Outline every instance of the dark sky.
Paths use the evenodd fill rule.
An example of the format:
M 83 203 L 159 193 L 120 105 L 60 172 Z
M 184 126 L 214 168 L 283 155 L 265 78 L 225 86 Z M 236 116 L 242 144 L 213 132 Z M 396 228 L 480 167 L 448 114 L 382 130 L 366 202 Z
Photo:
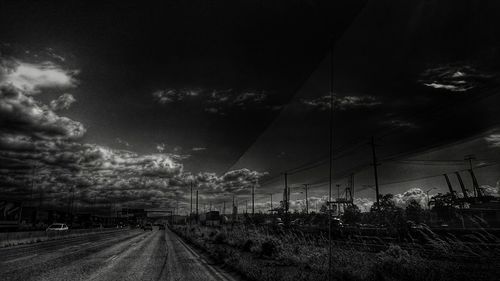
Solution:
M 97 4 L 86 1 L 0 1 L 0 40 L 2 101 L 0 143 L 3 195 L 11 198 L 41 197 L 40 201 L 52 204 L 75 188 L 83 206 L 96 196 L 101 203 L 116 201 L 126 204 L 165 206 L 177 199 L 186 202 L 188 184 L 194 180 L 208 200 L 220 201 L 233 191 L 245 198 L 247 186 L 260 178 L 263 194 L 280 192 L 280 173 L 292 170 L 294 183 L 318 183 L 314 196 L 325 196 L 325 178 L 328 174 L 329 85 L 332 76 L 336 98 L 334 129 L 335 154 L 341 157 L 335 163 L 335 181 L 344 184 L 346 174 L 357 171 L 358 188 L 366 191 L 363 197 L 374 198 L 364 185 L 371 184 L 369 137 L 375 136 L 379 158 L 385 160 L 396 156 L 445 163 L 440 166 L 408 168 L 403 162 L 381 171 L 386 183 L 463 169 L 463 155 L 474 153 L 480 166 L 482 159 L 488 165 L 500 160 L 498 151 L 500 44 L 499 17 L 500 5 L 494 1 L 423 1 L 407 4 L 391 0 L 367 1 L 344 1 L 163 1 L 159 3 L 112 1 Z M 440 181 L 397 185 L 383 192 L 402 193 L 412 187 L 444 189 Z M 488 166 L 492 170 L 481 176 L 482 183 L 494 187 L 499 179 L 498 167 Z M 333 72 L 330 66 L 333 45 Z M 36 181 L 31 182 L 34 166 Z

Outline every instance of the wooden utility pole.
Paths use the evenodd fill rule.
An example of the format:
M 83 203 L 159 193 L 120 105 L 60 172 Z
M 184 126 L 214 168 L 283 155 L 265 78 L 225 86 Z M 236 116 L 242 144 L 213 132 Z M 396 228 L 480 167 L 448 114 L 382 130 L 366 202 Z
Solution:
M 333 173 L 334 155 L 333 143 L 334 134 L 333 136 L 334 118 L 334 107 L 335 103 L 334 96 L 333 77 L 334 63 L 333 50 L 334 46 L 332 44 L 330 55 L 330 111 L 329 134 L 329 188 L 328 211 L 328 247 L 329 245 L 328 254 L 328 281 L 332 281 L 332 254 L 331 215 L 332 188 Z
M 198 190 L 196 190 L 196 221 L 198 221 L 199 211 L 199 203 Z
M 289 191 L 287 181 L 287 172 L 285 172 L 284 175 L 284 194 L 283 198 L 285 210 L 286 217 L 288 220 L 289 204 Z
M 380 210 L 379 193 L 378 175 L 377 170 L 377 166 L 378 166 L 375 149 L 375 143 L 374 138 L 372 135 L 371 140 L 372 156 L 374 172 L 375 186 L 376 191 L 376 195 L 377 209 Z
M 306 214 L 309 214 L 309 210 L 308 195 L 308 188 L 309 184 L 303 184 L 305 190 L 306 206 Z
M 254 207 L 254 205 L 255 201 L 254 203 L 255 188 L 255 183 L 253 183 L 252 186 L 252 216 L 254 216 L 254 210 L 255 212 Z

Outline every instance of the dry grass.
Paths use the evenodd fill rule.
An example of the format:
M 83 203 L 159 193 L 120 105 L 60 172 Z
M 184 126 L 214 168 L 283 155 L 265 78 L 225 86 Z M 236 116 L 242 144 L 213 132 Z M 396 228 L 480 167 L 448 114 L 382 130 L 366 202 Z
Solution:
M 336 244 L 332 249 L 332 274 L 335 280 L 483 280 L 495 280 L 500 271 L 498 267 L 498 250 L 487 249 L 484 240 L 471 244 L 458 240 L 444 239 L 436 235 L 428 238 L 433 242 L 425 247 L 417 244 L 384 246 L 375 252 L 371 246 L 345 241 Z M 240 226 L 216 228 L 196 226 L 179 226 L 174 230 L 189 242 L 206 251 L 215 259 L 233 268 L 250 280 L 270 280 L 274 281 L 303 280 L 326 280 L 328 269 L 328 243 L 325 237 L 314 237 L 298 232 L 269 231 L 265 228 Z M 450 259 L 431 257 L 438 253 L 442 256 L 449 256 Z

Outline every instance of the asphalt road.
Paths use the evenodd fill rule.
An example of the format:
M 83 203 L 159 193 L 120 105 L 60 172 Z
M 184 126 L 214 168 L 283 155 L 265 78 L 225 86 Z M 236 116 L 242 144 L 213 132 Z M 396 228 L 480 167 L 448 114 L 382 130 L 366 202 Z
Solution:
M 168 230 L 156 230 L 145 232 L 138 230 L 92 235 L 61 240 L 44 242 L 23 246 L 19 246 L 0 249 L 0 281 L 19 280 L 144 280 L 187 280 L 192 281 L 203 280 L 232 281 L 236 279 L 218 267 L 209 264 L 206 260 L 190 247 L 183 242 L 178 236 Z

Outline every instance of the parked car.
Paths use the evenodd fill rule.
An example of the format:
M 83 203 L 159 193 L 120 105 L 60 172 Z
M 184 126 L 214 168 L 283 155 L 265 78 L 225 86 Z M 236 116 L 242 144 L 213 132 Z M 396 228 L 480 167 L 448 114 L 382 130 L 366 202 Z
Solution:
M 53 223 L 45 230 L 48 231 L 55 231 L 59 232 L 64 231 L 68 231 L 69 229 L 67 225 L 63 223 Z
M 148 223 L 146 224 L 142 227 L 145 232 L 147 230 L 152 231 L 153 229 L 153 228 L 152 224 Z

